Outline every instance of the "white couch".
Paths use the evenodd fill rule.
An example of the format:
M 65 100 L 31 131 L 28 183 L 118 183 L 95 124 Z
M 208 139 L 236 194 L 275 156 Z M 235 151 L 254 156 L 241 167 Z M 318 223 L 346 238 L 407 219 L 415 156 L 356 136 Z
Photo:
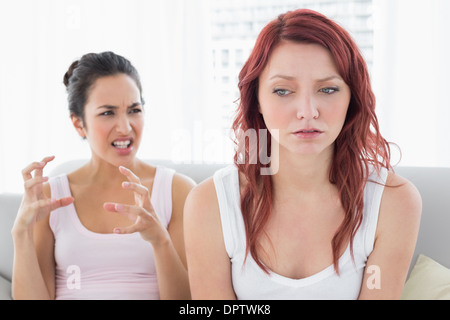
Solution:
M 413 182 L 421 193 L 423 202 L 423 212 L 418 241 L 410 269 L 409 278 L 405 287 L 403 299 L 436 299 L 443 298 L 450 299 L 450 235 L 450 192 L 448 188 L 450 181 L 450 168 L 429 168 L 399 167 L 395 171 Z M 21 201 L 21 194 L 5 194 L 0 194 L 0 299 L 11 299 L 11 282 L 13 254 L 13 244 L 10 231 L 14 221 L 16 213 Z M 160 164 L 169 167 L 194 179 L 197 183 L 212 175 L 217 170 L 227 164 L 179 164 L 166 161 L 148 161 L 154 164 Z M 56 167 L 49 175 L 54 176 L 63 172 L 69 172 L 78 167 L 85 161 L 75 160 Z

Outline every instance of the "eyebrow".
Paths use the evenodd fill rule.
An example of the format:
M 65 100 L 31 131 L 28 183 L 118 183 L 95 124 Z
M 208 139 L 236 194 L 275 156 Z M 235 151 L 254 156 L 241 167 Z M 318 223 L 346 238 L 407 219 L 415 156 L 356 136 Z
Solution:
M 343 80 L 340 76 L 336 75 L 330 75 L 332 76 L 327 76 L 327 77 L 316 80 L 316 82 L 325 82 L 336 79 L 337 80 L 343 81 Z M 296 77 L 287 75 L 279 74 L 273 76 L 268 80 L 272 80 L 276 78 L 279 78 L 287 80 L 292 81 L 296 79 Z
M 321 79 L 318 79 L 317 82 L 324 82 L 332 80 L 338 80 L 343 81 L 343 80 L 340 76 L 336 75 L 332 75 Z
M 102 105 L 97 108 L 98 109 L 102 108 L 111 109 L 118 109 L 118 107 L 117 106 L 109 105 Z M 134 102 L 133 104 L 126 108 L 129 109 L 134 108 L 141 105 L 141 103 L 139 102 Z
M 268 79 L 271 80 L 272 80 L 276 78 L 281 78 L 287 80 L 293 80 L 297 79 L 293 76 L 284 75 L 280 74 L 277 74 Z

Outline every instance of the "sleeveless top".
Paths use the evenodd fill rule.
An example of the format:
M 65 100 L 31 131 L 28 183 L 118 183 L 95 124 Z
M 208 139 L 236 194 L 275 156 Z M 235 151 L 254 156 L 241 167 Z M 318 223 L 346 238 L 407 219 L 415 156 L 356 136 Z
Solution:
M 362 284 L 364 270 L 368 257 L 373 249 L 381 199 L 388 173 L 386 169 L 381 170 L 380 177 L 376 174 L 371 174 L 364 190 L 364 200 L 363 221 L 353 240 L 353 261 L 349 245 L 339 260 L 339 276 L 334 269 L 334 264 L 313 275 L 299 279 L 292 279 L 275 273 L 270 270 L 268 275 L 259 267 L 250 253 L 246 257 L 246 237 L 240 202 L 240 195 L 238 169 L 233 164 L 218 171 L 214 175 L 214 182 L 218 199 L 223 235 L 226 249 L 231 263 L 232 283 L 237 298 L 246 300 L 269 299 L 275 300 L 280 299 L 286 300 L 293 299 L 315 299 L 319 300 L 332 299 L 344 300 L 358 298 Z
M 125 234 L 117 234 L 111 233 L 105 234 L 92 232 L 83 226 L 72 203 L 71 205 L 52 211 L 50 215 L 50 227 L 53 232 L 55 241 L 54 253 L 56 264 L 56 299 L 82 299 L 86 300 L 139 299 L 159 299 L 159 293 L 153 251 L 151 244 L 143 240 L 139 233 Z M 172 211 L 172 181 L 174 170 L 158 166 L 156 171 L 151 194 L 151 202 L 160 220 L 166 228 L 170 222 Z M 67 175 L 61 175 L 49 180 L 52 198 L 58 198 L 71 196 L 70 186 Z

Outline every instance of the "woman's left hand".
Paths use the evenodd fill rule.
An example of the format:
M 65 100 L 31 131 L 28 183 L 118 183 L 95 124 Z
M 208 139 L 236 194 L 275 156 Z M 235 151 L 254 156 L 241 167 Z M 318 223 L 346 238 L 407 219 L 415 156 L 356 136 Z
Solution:
M 122 187 L 125 189 L 134 191 L 135 197 L 135 205 L 128 205 L 117 203 L 108 202 L 104 204 L 104 207 L 107 211 L 119 213 L 127 217 L 127 218 L 134 223 L 128 227 L 114 228 L 114 233 L 119 234 L 127 234 L 136 232 L 140 233 L 143 239 L 150 242 L 154 245 L 160 244 L 166 242 L 170 237 L 166 228 L 161 223 L 155 212 L 150 200 L 150 195 L 147 187 L 141 184 L 140 179 L 130 170 L 121 166 L 118 170 L 127 177 L 129 181 L 122 183 Z

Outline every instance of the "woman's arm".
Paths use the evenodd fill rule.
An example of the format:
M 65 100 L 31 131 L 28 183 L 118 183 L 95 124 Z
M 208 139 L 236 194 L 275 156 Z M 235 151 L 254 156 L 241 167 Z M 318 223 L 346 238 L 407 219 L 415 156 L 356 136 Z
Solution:
M 218 204 L 214 183 L 212 177 L 193 189 L 186 200 L 184 217 L 186 250 L 188 269 L 192 298 L 195 299 L 222 299 L 227 300 L 236 299 L 232 284 L 231 271 L 231 263 L 225 248 Z
M 422 206 L 421 196 L 412 183 L 394 174 L 390 174 L 383 195 L 380 207 L 379 218 L 376 234 L 374 248 L 367 262 L 359 299 L 399 299 L 401 296 L 411 261 L 414 251 L 419 229 Z
M 136 205 L 129 205 L 113 203 L 108 202 L 104 204 L 104 208 L 111 212 L 117 212 L 127 217 L 134 223 L 130 226 L 119 228 L 115 228 L 114 232 L 120 234 L 125 234 L 139 232 L 142 238 L 152 244 L 154 253 L 156 270 L 160 294 L 160 299 L 190 299 L 190 294 L 188 278 L 185 262 L 183 235 L 183 212 L 184 202 L 188 193 L 193 188 L 193 183 L 189 180 L 177 174 L 174 177 L 172 190 L 173 194 L 173 204 L 172 217 L 168 229 L 165 228 L 159 219 L 151 204 L 149 191 L 146 187 L 142 185 L 139 178 L 127 168 L 119 167 L 120 172 L 128 178 L 129 182 L 123 184 L 124 188 L 135 193 Z
M 22 233 L 17 231 L 13 231 L 14 251 L 13 277 L 12 284 L 13 298 L 17 300 L 46 300 L 55 298 L 55 275 L 54 248 L 54 241 L 51 230 L 47 225 L 49 219 L 44 219 L 35 225 L 34 231 L 34 235 L 31 235 L 27 232 Z
M 54 210 L 62 206 L 65 206 L 73 202 L 73 198 L 54 199 L 50 199 L 50 193 L 49 186 L 43 183 L 48 180 L 42 177 L 43 170 L 46 164 L 54 158 L 49 157 L 40 162 L 35 162 L 24 169 L 22 173 L 25 181 L 25 189 L 24 196 L 11 232 L 14 244 L 14 255 L 12 285 L 13 299 L 53 299 L 55 295 L 54 285 L 55 281 L 54 260 L 54 253 L 53 248 L 54 240 L 48 223 L 49 213 Z
M 170 239 L 162 245 L 154 248 L 157 274 L 161 298 L 172 299 L 191 299 L 187 270 L 185 248 L 184 244 L 183 211 L 186 198 L 193 187 L 194 183 L 181 175 L 175 174 L 173 179 L 172 188 L 172 201 L 173 205 L 172 216 L 168 229 Z

